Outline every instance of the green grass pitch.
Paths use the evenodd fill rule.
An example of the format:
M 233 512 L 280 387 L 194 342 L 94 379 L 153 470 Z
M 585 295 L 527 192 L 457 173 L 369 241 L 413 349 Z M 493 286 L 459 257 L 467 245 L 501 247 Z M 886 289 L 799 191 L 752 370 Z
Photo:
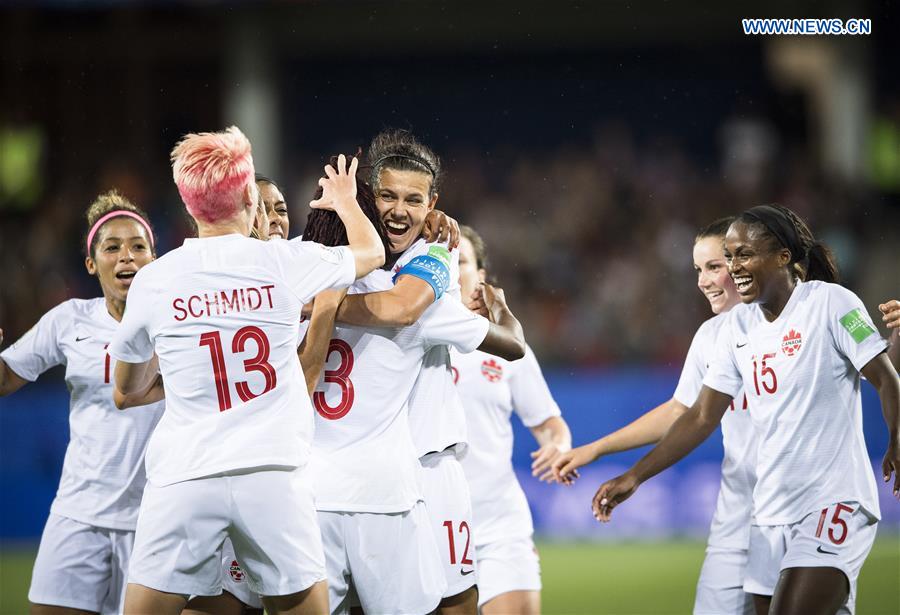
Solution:
M 539 543 L 543 574 L 543 613 L 548 614 L 614 614 L 618 615 L 685 614 L 691 612 L 695 583 L 704 554 L 704 543 L 695 541 L 672 541 L 668 542 L 604 543 Z M 900 535 L 879 537 L 866 563 L 859 580 L 858 615 L 897 615 L 900 611 Z M 34 550 L 4 549 L 0 553 L 0 614 L 27 614 L 27 594 L 34 554 Z

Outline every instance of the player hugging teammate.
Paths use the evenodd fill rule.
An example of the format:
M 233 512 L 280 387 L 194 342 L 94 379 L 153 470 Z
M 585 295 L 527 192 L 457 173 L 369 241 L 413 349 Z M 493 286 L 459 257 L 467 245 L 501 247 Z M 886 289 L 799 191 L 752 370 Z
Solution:
M 303 238 L 288 240 L 287 207 L 276 183 L 255 173 L 249 142 L 234 126 L 222 133 L 188 134 L 172 151 L 173 177 L 199 235 L 155 261 L 154 237 L 146 215 L 115 193 L 100 196 L 88 211 L 85 264 L 100 282 L 103 298 L 63 302 L 0 356 L 0 394 L 10 394 L 53 365 L 64 364 L 71 395 L 71 437 L 60 487 L 41 541 L 29 595 L 34 613 L 244 613 L 264 606 L 268 613 L 540 613 L 540 572 L 527 503 L 512 471 L 510 415 L 516 412 L 538 440 L 532 471 L 541 480 L 573 481 L 578 468 L 606 454 L 656 442 L 657 446 L 627 473 L 601 486 L 594 500 L 595 516 L 604 521 L 640 484 L 685 455 L 722 423 L 725 442 L 722 483 L 694 613 L 852 613 L 858 573 L 874 539 L 879 510 L 860 423 L 860 373 L 878 389 L 891 437 L 883 468 L 885 481 L 900 468 L 900 385 L 881 339 L 856 295 L 838 285 L 831 255 L 788 208 L 759 206 L 702 230 L 693 247 L 699 285 L 716 316 L 698 329 L 673 398 L 632 424 L 592 444 L 569 451 L 572 439 L 501 289 L 486 284 L 486 250 L 478 234 L 436 210 L 442 173 L 440 158 L 406 131 L 384 131 L 372 141 L 365 163 L 339 155 L 326 165 Z M 894 300 L 879 307 L 898 338 L 900 305 Z

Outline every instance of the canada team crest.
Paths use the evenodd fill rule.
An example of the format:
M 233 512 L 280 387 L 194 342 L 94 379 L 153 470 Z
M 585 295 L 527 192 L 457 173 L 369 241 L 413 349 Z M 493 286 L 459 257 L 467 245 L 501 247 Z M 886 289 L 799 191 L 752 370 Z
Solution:
M 493 358 L 482 362 L 481 371 L 482 375 L 491 383 L 501 381 L 503 369 Z
M 782 350 L 786 356 L 791 357 L 799 353 L 802 343 L 802 338 L 801 334 L 793 329 L 791 329 L 788 334 L 783 337 Z
M 236 560 L 233 560 L 229 568 L 230 575 L 235 582 L 241 582 L 245 579 L 245 574 L 240 566 Z

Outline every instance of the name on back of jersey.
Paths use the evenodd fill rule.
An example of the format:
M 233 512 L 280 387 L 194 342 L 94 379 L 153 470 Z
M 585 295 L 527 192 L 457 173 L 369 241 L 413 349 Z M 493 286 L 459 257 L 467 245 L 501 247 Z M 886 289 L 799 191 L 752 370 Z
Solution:
M 173 300 L 172 306 L 175 311 L 173 316 L 176 321 L 183 321 L 189 318 L 200 318 L 224 315 L 230 313 L 257 311 L 267 305 L 269 309 L 275 308 L 271 291 L 276 287 L 273 283 L 262 286 L 222 290 L 214 290 L 192 295 L 185 297 L 178 297 Z

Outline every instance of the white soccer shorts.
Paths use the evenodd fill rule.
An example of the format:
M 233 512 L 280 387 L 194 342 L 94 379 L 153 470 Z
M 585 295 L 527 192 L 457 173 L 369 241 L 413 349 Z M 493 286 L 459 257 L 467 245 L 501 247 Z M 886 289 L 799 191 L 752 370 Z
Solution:
M 831 567 L 842 571 L 849 581 L 850 591 L 847 601 L 837 613 L 850 614 L 854 613 L 858 575 L 875 540 L 877 520 L 856 502 L 842 502 L 809 514 L 797 523 L 777 526 L 751 526 L 749 557 L 744 589 L 747 593 L 772 596 L 782 570 L 791 568 L 808 567 Z
M 748 549 L 733 549 L 708 546 L 697 585 L 693 615 L 754 615 L 755 611 L 752 596 L 744 591 L 744 583 L 748 558 Z
M 512 591 L 540 591 L 542 586 L 538 553 L 531 537 L 497 541 L 480 546 L 476 549 L 478 565 L 477 581 L 479 594 L 478 601 L 479 608 L 496 597 Z
M 252 591 L 247 580 L 246 574 L 237 559 L 231 540 L 226 538 L 223 545 L 222 556 L 223 578 L 222 589 L 230 593 L 247 606 L 256 609 L 262 609 L 263 605 L 259 594 Z
M 306 469 L 288 470 L 270 468 L 231 472 L 160 487 L 147 483 L 142 501 L 128 581 L 162 591 L 187 595 L 219 595 L 223 586 L 222 548 L 226 536 L 230 537 L 251 591 L 264 596 L 286 595 L 302 591 L 325 578 L 325 561 L 310 481 Z
M 454 596 L 477 584 L 477 571 L 472 509 L 468 483 L 461 465 L 452 448 L 441 452 L 425 455 L 420 460 L 422 490 L 441 558 L 448 587 L 443 597 Z
M 86 524 L 51 512 L 44 529 L 34 566 L 28 598 L 32 603 L 92 611 L 104 614 L 121 612 L 123 606 L 127 572 L 135 535 L 133 531 L 106 529 Z
M 431 613 L 437 606 L 446 587 L 436 545 L 429 526 L 429 521 L 423 503 L 419 502 L 411 510 L 400 513 L 319 512 L 319 524 L 321 528 L 328 574 L 329 600 L 332 614 L 348 614 L 351 606 L 361 606 L 364 612 L 382 615 Z

